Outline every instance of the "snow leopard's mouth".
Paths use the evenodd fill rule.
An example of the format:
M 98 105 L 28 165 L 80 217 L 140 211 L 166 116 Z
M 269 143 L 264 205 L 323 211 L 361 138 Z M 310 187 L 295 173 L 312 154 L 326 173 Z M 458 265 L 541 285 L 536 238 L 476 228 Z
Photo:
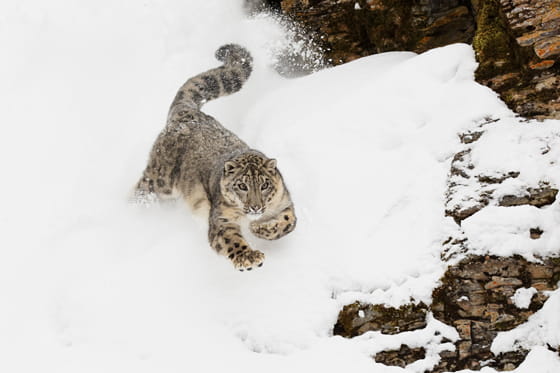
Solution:
M 258 220 L 264 214 L 260 213 L 249 213 L 246 215 L 248 219 L 252 221 L 254 220 Z
M 264 207 L 259 208 L 255 208 L 251 207 L 249 208 L 245 208 L 244 211 L 249 220 L 256 220 L 263 216 L 264 211 Z

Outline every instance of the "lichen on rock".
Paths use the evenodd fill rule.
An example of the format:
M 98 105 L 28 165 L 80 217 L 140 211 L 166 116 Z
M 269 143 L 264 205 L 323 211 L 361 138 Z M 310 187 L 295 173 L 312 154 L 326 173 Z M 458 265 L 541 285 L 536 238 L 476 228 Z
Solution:
M 473 47 L 476 53 L 477 59 L 480 63 L 476 73 L 477 80 L 485 80 L 508 73 L 518 71 L 520 66 L 516 54 L 515 41 L 513 37 L 508 34 L 507 22 L 501 12 L 501 6 L 499 0 L 481 0 L 479 3 L 479 8 L 477 12 L 477 30 L 473 40 Z M 488 82 L 492 85 L 492 80 Z

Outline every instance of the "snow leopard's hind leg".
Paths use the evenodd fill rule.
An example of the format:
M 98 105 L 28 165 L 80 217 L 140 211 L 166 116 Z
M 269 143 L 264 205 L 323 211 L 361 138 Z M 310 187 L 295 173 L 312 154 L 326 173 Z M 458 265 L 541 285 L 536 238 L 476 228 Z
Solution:
M 185 151 L 185 137 L 188 131 L 176 131 L 172 126 L 168 126 L 158 137 L 151 151 L 148 163 L 140 179 L 137 183 L 132 197 L 131 202 L 139 204 L 150 204 L 157 202 L 168 200 L 173 200 L 177 198 L 175 187 L 180 175 L 180 169 Z

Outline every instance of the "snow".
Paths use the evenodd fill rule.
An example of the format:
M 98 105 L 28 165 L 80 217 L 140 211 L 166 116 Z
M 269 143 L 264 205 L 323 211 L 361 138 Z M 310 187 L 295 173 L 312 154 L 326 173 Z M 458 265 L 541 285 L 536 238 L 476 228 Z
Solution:
M 560 313 L 560 289 L 552 292 L 548 292 L 549 298 L 542 308 L 530 317 L 527 322 L 509 331 L 499 333 L 492 345 L 491 349 L 494 354 L 513 350 L 519 348 L 531 349 L 535 346 L 541 346 L 546 348 L 547 346 L 556 347 L 560 345 L 560 321 L 558 317 Z
M 499 184 L 493 184 L 481 189 L 471 177 L 470 184 L 465 189 L 467 195 L 476 195 L 482 192 L 491 192 L 496 202 L 506 195 L 524 195 L 529 188 L 537 189 L 542 186 L 557 187 L 560 183 L 560 170 L 557 164 L 560 154 L 560 133 L 558 129 L 558 121 L 550 120 L 543 122 L 530 121 L 523 123 L 517 118 L 503 118 L 487 126 L 482 137 L 475 144 L 471 152 L 472 174 L 498 177 L 513 172 L 518 172 L 520 176 L 508 178 Z M 492 204 L 462 222 L 462 227 L 472 246 L 471 253 L 482 255 L 491 252 L 497 255 L 506 256 L 517 254 L 533 261 L 539 257 L 558 256 L 560 244 L 560 230 L 556 228 L 560 222 L 560 205 L 556 202 L 551 205 L 540 208 L 528 205 L 508 207 L 497 206 Z M 531 238 L 529 232 L 533 228 L 538 228 L 544 232 L 540 238 L 536 240 Z M 465 198 L 459 192 L 455 199 Z
M 521 288 L 517 289 L 515 293 L 511 298 L 515 306 L 522 309 L 527 309 L 531 302 L 532 297 L 539 292 L 535 288 L 531 287 L 532 288 Z
M 388 349 L 392 350 L 401 348 L 401 344 L 405 344 L 412 348 L 424 347 L 426 351 L 426 358 L 421 360 L 416 361 L 408 365 L 406 370 L 410 372 L 421 373 L 434 367 L 439 361 L 439 353 L 443 351 L 454 351 L 455 347 L 452 343 L 442 341 L 447 338 L 450 341 L 455 341 L 459 339 L 459 335 L 455 329 L 444 324 L 433 318 L 431 314 L 427 318 L 427 325 L 424 329 L 408 332 L 404 332 L 397 335 L 385 335 L 378 332 L 368 332 L 354 339 L 357 347 L 370 356 L 374 355 L 378 352 Z M 389 372 L 398 370 L 394 370 L 380 363 L 374 363 L 373 367 L 370 367 L 369 371 Z
M 410 365 L 406 371 L 421 372 L 437 363 L 437 352 L 454 347 L 442 339 L 457 340 L 456 330 L 430 318 L 426 329 L 389 336 L 371 332 L 351 340 L 331 336 L 340 307 L 357 300 L 396 306 L 411 302 L 430 302 L 431 292 L 447 266 L 440 259 L 441 244 L 457 227 L 451 219 L 443 216 L 444 196 L 451 159 L 461 146 L 456 133 L 474 128 L 487 117 L 498 117 L 513 130 L 496 134 L 474 159 L 482 165 L 491 161 L 485 152 L 509 139 L 507 152 L 521 151 L 510 164 L 531 172 L 527 184 L 542 179 L 558 185 L 557 170 L 547 163 L 557 154 L 555 121 L 549 121 L 526 135 L 535 141 L 513 141 L 526 134 L 512 124 L 519 122 L 492 91 L 473 82 L 475 63 L 472 48 L 462 43 L 416 55 L 408 52 L 383 53 L 293 80 L 279 77 L 271 67 L 275 51 L 289 43 L 281 26 L 269 17 L 245 18 L 240 0 L 168 0 L 75 2 L 26 0 L 0 3 L 0 42 L 4 51 L 0 66 L 1 124 L 0 148 L 4 178 L 1 189 L 0 290 L 4 303 L 0 310 L 0 370 L 12 372 L 114 372 L 315 371 L 395 372 L 401 370 L 372 362 L 371 354 L 403 344 L 427 347 L 427 358 Z M 143 169 L 151 144 L 163 126 L 171 98 L 185 79 L 218 64 L 213 58 L 214 49 L 229 41 L 245 45 L 255 57 L 255 72 L 241 92 L 209 103 L 203 108 L 251 145 L 276 158 L 291 191 L 299 218 L 297 230 L 279 241 L 267 242 L 248 236 L 252 244 L 266 253 L 265 265 L 257 271 L 242 274 L 208 248 L 205 217 L 193 215 L 182 203 L 145 208 L 126 204 L 127 195 Z M 499 208 L 484 210 L 465 221 L 465 232 L 487 252 L 500 240 L 496 253 L 550 254 L 558 247 L 558 203 L 537 212 L 517 206 L 502 216 Z M 550 315 L 559 310 L 556 292 L 534 319 L 549 329 L 528 340 L 530 347 L 558 341 L 560 328 Z M 528 372 L 544 358 L 552 371 L 559 371 L 560 361 L 537 346 L 523 366 Z M 548 141 L 552 149 L 547 159 L 522 162 L 525 152 L 534 152 Z M 519 232 L 536 223 L 544 232 L 538 243 L 525 241 Z M 508 223 L 486 226 L 498 217 Z M 484 166 L 499 170 L 502 161 Z
M 531 206 L 515 206 L 511 207 L 489 206 L 464 221 L 462 226 L 473 248 L 472 253 L 482 254 L 491 253 L 502 256 L 507 256 L 516 254 L 524 256 L 528 260 L 536 260 L 535 255 L 543 257 L 558 253 L 559 233 L 556 228 L 560 217 L 558 206 L 541 209 Z M 529 229 L 538 227 L 546 232 L 538 240 L 530 239 Z
M 515 373 L 531 373 L 537 371 L 540 373 L 553 373 L 558 371 L 558 359 L 557 354 L 543 347 L 535 347 L 528 355 L 525 361 L 520 365 L 518 369 L 514 370 Z

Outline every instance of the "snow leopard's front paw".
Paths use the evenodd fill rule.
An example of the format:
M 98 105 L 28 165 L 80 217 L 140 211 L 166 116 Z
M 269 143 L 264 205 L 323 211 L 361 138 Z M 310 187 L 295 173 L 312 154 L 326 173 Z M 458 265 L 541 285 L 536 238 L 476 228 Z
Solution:
M 233 264 L 235 268 L 241 271 L 250 270 L 254 268 L 262 266 L 264 259 L 264 255 L 261 251 L 252 250 L 249 246 L 248 242 L 242 236 L 238 225 L 230 224 L 212 225 L 209 233 L 211 246 L 220 254 L 228 258 Z
M 264 239 L 271 240 L 275 239 L 278 235 L 278 231 L 279 227 L 277 222 L 273 221 L 263 222 L 254 221 L 250 223 L 250 229 L 253 234 L 258 237 Z
M 275 240 L 280 238 L 294 230 L 296 222 L 296 218 L 292 208 L 290 208 L 285 210 L 277 216 L 275 218 L 262 222 L 258 220 L 250 223 L 250 229 L 254 235 L 260 238 L 268 240 Z
M 262 267 L 263 263 L 265 257 L 263 253 L 257 250 L 246 249 L 233 253 L 228 256 L 231 260 L 235 268 L 241 271 L 249 271 L 257 267 Z

